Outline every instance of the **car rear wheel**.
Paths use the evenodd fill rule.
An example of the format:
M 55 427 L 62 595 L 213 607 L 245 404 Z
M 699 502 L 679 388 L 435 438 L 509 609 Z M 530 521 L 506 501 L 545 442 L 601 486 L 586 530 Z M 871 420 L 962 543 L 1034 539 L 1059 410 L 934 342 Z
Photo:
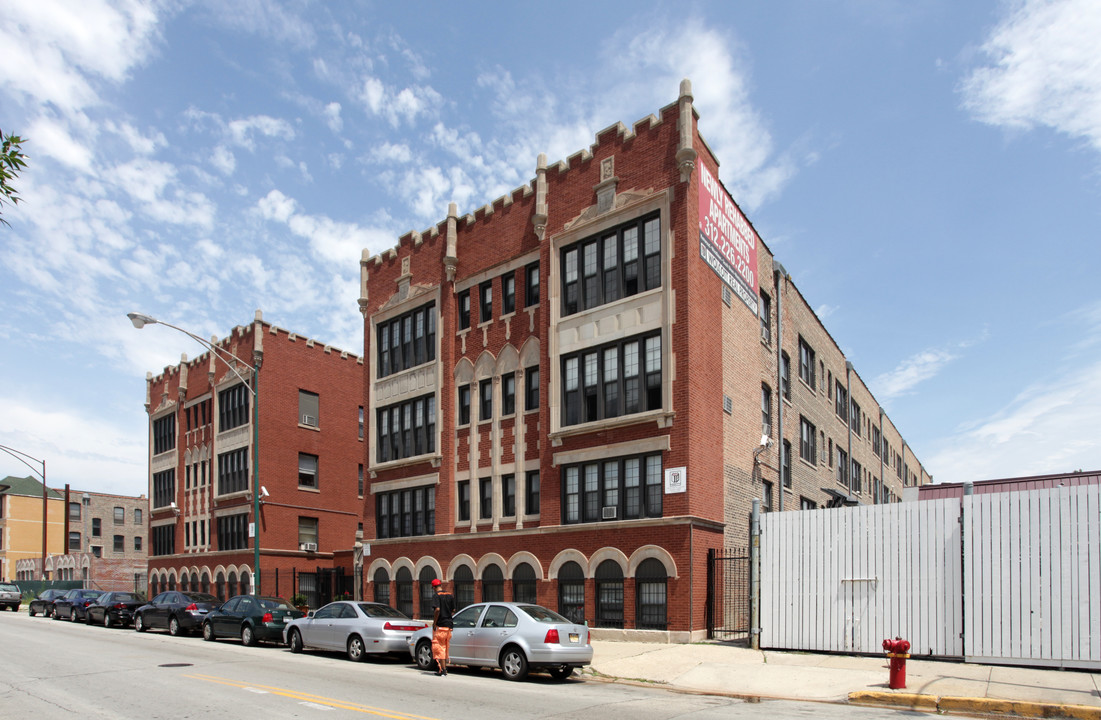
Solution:
M 171 636 L 179 636 L 182 632 L 178 618 L 176 616 L 172 616 L 169 620 L 168 626 L 168 630 Z
M 292 629 L 289 634 L 288 641 L 288 645 L 292 653 L 300 653 L 303 651 L 304 647 L 303 641 L 300 632 L 296 629 Z
M 432 656 L 432 650 L 430 641 L 426 639 L 422 639 L 416 646 L 415 659 L 417 666 L 423 670 L 429 670 L 433 668 L 434 664 Z
M 111 619 L 109 613 L 105 611 L 103 618 L 103 626 L 106 628 L 110 628 L 112 624 Z
M 573 668 L 569 666 L 558 666 L 549 669 L 549 673 L 554 680 L 562 681 L 571 676 L 573 672 Z
M 35 609 L 34 611 L 33 607 L 28 607 L 28 612 L 30 617 L 34 617 L 36 614 Z
M 214 633 L 213 628 L 210 622 L 205 622 L 202 627 L 202 631 L 203 639 L 207 641 L 214 641 L 216 638 Z
M 242 643 L 246 646 L 252 646 L 256 645 L 256 639 L 253 628 L 248 625 L 242 627 L 241 635 Z
M 528 669 L 528 664 L 526 658 L 521 650 L 513 645 L 504 650 L 500 658 L 500 666 L 506 679 L 514 681 L 521 680 L 526 676 Z
M 145 632 L 147 628 L 142 615 L 139 614 L 134 617 L 134 627 L 135 631 L 140 632 Z
M 347 645 L 347 655 L 349 659 L 354 662 L 360 662 L 364 660 L 366 656 L 365 646 L 362 638 L 358 635 L 352 635 L 349 639 Z

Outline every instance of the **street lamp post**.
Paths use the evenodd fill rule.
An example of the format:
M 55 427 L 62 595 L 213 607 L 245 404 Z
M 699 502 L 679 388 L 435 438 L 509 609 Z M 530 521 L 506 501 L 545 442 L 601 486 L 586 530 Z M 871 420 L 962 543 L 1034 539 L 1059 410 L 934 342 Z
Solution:
M 244 365 L 249 364 L 232 353 L 184 329 L 143 314 L 132 312 L 127 315 L 136 329 L 141 329 L 148 324 L 160 324 L 178 331 L 190 337 L 208 349 L 230 369 L 245 385 L 252 395 L 253 453 L 252 486 L 251 490 L 254 522 L 253 543 L 254 566 L 253 573 L 254 592 L 259 595 L 261 586 L 260 557 L 260 494 L 259 471 L 259 432 L 258 387 L 259 372 L 262 360 L 261 351 L 254 351 L 254 361 L 251 367 L 251 382 L 243 377 L 229 361 L 227 357 Z
M 45 568 L 47 552 L 48 490 L 46 483 L 46 462 L 14 448 L 0 445 L 0 449 L 19 460 L 34 472 L 38 473 L 42 481 L 43 490 L 42 499 L 42 552 L 40 574 L 40 580 L 45 580 Z M 41 465 L 41 473 L 26 461 L 31 460 Z

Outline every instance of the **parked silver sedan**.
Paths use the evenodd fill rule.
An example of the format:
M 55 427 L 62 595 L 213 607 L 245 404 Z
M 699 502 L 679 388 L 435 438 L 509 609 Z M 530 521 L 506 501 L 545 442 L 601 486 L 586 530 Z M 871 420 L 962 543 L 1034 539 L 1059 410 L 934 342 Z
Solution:
M 425 621 L 411 619 L 399 611 L 387 605 L 371 602 L 335 601 L 317 610 L 309 612 L 307 616 L 289 621 L 284 629 L 284 641 L 295 654 L 308 648 L 346 652 L 349 659 L 358 662 L 371 654 L 405 653 L 410 635 L 428 625 Z
M 565 680 L 575 669 L 591 663 L 593 655 L 588 626 L 573 623 L 557 613 L 539 605 L 509 602 L 491 602 L 471 605 L 456 613 L 450 648 L 451 664 L 501 668 L 506 680 L 521 680 L 531 670 L 545 670 L 556 680 Z M 409 641 L 409 650 L 416 664 L 424 671 L 435 668 L 431 650 L 432 627 L 428 627 L 413 634 Z

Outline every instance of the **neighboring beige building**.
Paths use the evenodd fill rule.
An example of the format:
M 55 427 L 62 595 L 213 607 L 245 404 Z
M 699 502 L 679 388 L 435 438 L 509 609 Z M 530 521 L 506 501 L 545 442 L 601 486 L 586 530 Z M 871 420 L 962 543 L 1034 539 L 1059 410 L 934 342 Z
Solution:
M 129 496 L 68 490 L 68 515 L 57 534 L 58 541 L 51 540 L 50 550 L 45 562 L 45 578 L 55 580 L 81 580 L 89 587 L 104 590 L 131 590 L 144 591 L 146 587 L 148 500 L 145 496 Z M 41 541 L 34 557 L 21 560 L 15 567 L 17 579 L 40 579 L 41 575 Z M 58 509 L 64 506 L 64 497 L 52 490 L 59 500 Z M 68 537 L 63 546 L 59 540 L 63 537 Z
M 13 580 L 17 575 L 17 564 L 37 561 L 41 565 L 42 551 L 43 488 L 42 483 L 30 476 L 23 478 L 9 476 L 0 481 L 0 579 Z M 47 551 L 63 552 L 64 508 L 62 495 L 50 489 L 47 495 Z M 32 579 L 39 579 L 37 573 Z

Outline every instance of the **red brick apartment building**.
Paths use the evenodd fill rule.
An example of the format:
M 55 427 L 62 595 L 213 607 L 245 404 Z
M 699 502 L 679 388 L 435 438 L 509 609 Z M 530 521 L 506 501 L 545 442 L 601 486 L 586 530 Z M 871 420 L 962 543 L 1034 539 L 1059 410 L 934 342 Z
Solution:
M 146 408 L 150 419 L 149 594 L 171 588 L 209 591 L 223 598 L 254 590 L 253 501 L 253 403 L 258 401 L 259 420 L 260 550 L 260 592 L 288 597 L 302 591 L 314 607 L 355 586 L 354 551 L 360 529 L 363 488 L 363 370 L 361 358 L 263 322 L 260 312 L 252 324 L 235 327 L 228 337 L 213 342 L 222 354 L 207 352 L 147 378 Z M 252 362 L 260 361 L 257 397 L 250 390 Z M 233 369 L 220 358 L 226 353 L 241 360 Z
M 540 155 L 534 181 L 465 216 L 452 204 L 445 220 L 424 232 L 404 235 L 393 249 L 361 261 L 368 489 L 364 504 L 364 579 L 368 595 L 424 617 L 435 576 L 453 582 L 459 601 L 515 599 L 536 601 L 600 629 L 681 641 L 704 636 L 708 550 L 746 545 L 752 498 L 773 510 L 824 506 L 835 498 L 864 503 L 899 500 L 902 488 L 931 480 L 812 310 L 716 178 L 719 164 L 698 131 L 687 80 L 676 102 L 629 128 L 617 124 L 597 134 L 595 145 L 549 167 Z

